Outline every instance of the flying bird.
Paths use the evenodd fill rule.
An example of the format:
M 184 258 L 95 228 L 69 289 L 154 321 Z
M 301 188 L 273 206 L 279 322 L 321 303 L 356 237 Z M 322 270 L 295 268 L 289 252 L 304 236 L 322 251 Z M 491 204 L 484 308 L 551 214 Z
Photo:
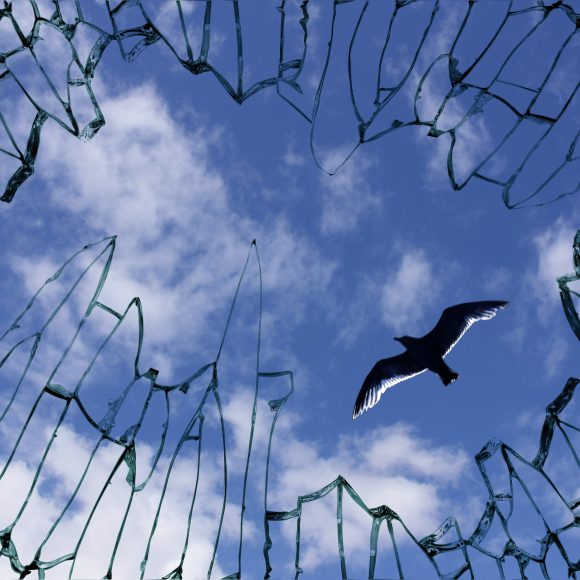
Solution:
M 393 357 L 379 360 L 368 374 L 364 381 L 356 400 L 352 416 L 354 420 L 365 411 L 376 405 L 385 391 L 394 385 L 429 370 L 437 374 L 446 387 L 460 376 L 442 360 L 452 349 L 472 325 L 479 320 L 488 320 L 494 317 L 498 311 L 506 307 L 510 303 L 505 301 L 480 301 L 459 304 L 446 308 L 434 328 L 422 338 L 403 336 L 393 338 L 404 346 L 407 351 Z

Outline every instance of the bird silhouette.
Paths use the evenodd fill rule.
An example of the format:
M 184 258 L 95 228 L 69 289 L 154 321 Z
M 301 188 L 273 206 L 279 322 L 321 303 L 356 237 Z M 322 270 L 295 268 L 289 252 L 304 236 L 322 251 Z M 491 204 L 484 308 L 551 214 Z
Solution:
M 429 370 L 437 374 L 445 386 L 456 380 L 459 374 L 449 367 L 443 360 L 470 327 L 479 320 L 488 320 L 494 317 L 498 311 L 506 307 L 509 303 L 505 301 L 479 301 L 459 304 L 446 308 L 434 328 L 422 338 L 403 336 L 393 338 L 404 346 L 407 351 L 393 357 L 379 360 L 370 371 L 364 381 L 356 400 L 352 416 L 354 420 L 365 411 L 376 405 L 385 391 L 394 385 Z

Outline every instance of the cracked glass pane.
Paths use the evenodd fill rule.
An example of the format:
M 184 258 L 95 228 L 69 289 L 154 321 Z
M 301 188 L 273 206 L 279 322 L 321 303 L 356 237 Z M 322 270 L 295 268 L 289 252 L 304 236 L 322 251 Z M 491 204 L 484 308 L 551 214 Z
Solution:
M 1 512 L 1 555 L 20 578 L 36 571 L 40 579 L 53 568 L 73 577 L 83 573 L 88 547 L 99 542 L 103 577 L 113 577 L 116 559 L 135 529 L 132 517 L 140 501 L 148 502 L 148 521 L 139 525 L 143 551 L 132 555 L 136 574 L 145 577 L 181 578 L 193 533 L 201 524 L 212 545 L 205 557 L 210 578 L 218 553 L 225 560 L 223 545 L 228 544 L 233 571 L 227 578 L 241 578 L 246 508 L 257 522 L 264 518 L 263 547 L 265 577 L 276 577 L 274 537 L 278 526 L 295 522 L 296 545 L 294 571 L 296 579 L 301 572 L 301 532 L 313 514 L 305 508 L 318 502 L 332 502 L 336 515 L 336 538 L 342 578 L 349 578 L 348 511 L 364 513 L 369 523 L 368 578 L 374 578 L 379 564 L 390 553 L 393 574 L 405 578 L 410 553 L 415 566 L 423 559 L 426 573 L 439 577 L 480 576 L 492 562 L 503 576 L 526 575 L 533 569 L 547 577 L 577 573 L 577 477 L 580 466 L 577 445 L 580 428 L 566 416 L 580 379 L 570 377 L 559 395 L 548 406 L 534 457 L 524 456 L 505 442 L 492 438 L 474 457 L 486 491 L 485 506 L 474 530 L 466 534 L 451 515 L 433 533 L 421 538 L 387 504 L 371 508 L 341 474 L 321 489 L 298 496 L 295 509 L 275 512 L 268 495 L 271 457 L 284 452 L 282 440 L 272 447 L 276 423 L 294 389 L 292 371 L 262 371 L 260 360 L 262 305 L 261 269 L 256 244 L 252 243 L 235 291 L 216 357 L 174 385 L 160 384 L 156 368 L 142 369 L 140 360 L 144 329 L 141 301 L 136 297 L 120 312 L 99 300 L 112 264 L 116 243 L 114 236 L 86 246 L 49 277 L 1 337 L 3 357 L 0 363 L 3 408 L 0 423 L 10 442 L 1 455 L 0 494 L 10 493 L 12 500 Z M 222 352 L 239 312 L 240 291 L 248 289 L 248 274 L 257 276 L 256 326 L 249 349 L 254 361 L 254 389 L 248 392 L 247 448 L 233 450 L 226 434 L 228 385 L 221 385 Z M 579 272 L 559 278 L 564 310 L 573 331 L 577 333 L 578 316 L 567 293 L 567 284 L 580 276 Z M 259 466 L 253 445 L 258 417 L 267 428 L 267 448 Z M 82 456 L 66 463 L 67 439 L 83 432 Z M 36 512 L 37 497 L 50 485 L 54 496 L 52 513 Z M 254 505 L 247 493 L 249 479 L 262 478 L 262 504 Z M 272 381 L 281 381 L 283 392 L 260 407 L 259 397 Z M 220 498 L 203 519 L 205 485 L 211 485 Z M 180 537 L 171 555 L 162 533 L 168 524 Z M 78 317 L 78 327 L 68 327 L 68 336 L 62 335 L 62 315 Z M 580 251 L 580 230 L 573 243 L 573 264 L 578 271 Z M 227 466 L 229 461 L 243 462 L 242 477 L 236 477 Z M 105 518 L 109 537 L 99 538 L 97 523 Z M 180 498 L 180 512 L 166 506 L 174 494 Z M 91 298 L 84 307 L 78 300 L 83 286 Z M 35 546 L 26 540 L 33 525 L 38 530 Z M 189 415 L 171 412 L 175 406 L 189 405 Z M 171 570 L 163 568 L 169 556 L 175 564 Z M 20 481 L 18 491 L 11 490 L 15 477 Z M 61 483 L 66 472 L 66 488 Z
M 234 0 L 222 2 L 179 0 L 108 0 L 104 3 L 55 0 L 51 3 L 32 0 L 5 2 L 0 10 L 0 138 L 2 201 L 10 202 L 18 189 L 33 173 L 44 124 L 53 121 L 81 140 L 90 139 L 104 126 L 106 111 L 102 111 L 91 84 L 105 52 L 115 46 L 126 63 L 134 62 L 152 44 L 170 54 L 191 75 L 210 74 L 239 105 L 260 91 L 272 90 L 310 124 L 310 148 L 316 165 L 329 174 L 338 171 L 362 144 L 377 140 L 400 130 L 413 127 L 442 145 L 441 162 L 453 189 L 461 190 L 473 180 L 482 180 L 498 189 L 507 208 L 547 204 L 578 192 L 578 87 L 579 49 L 578 16 L 571 4 L 520 1 L 445 3 L 435 0 L 384 1 L 346 0 L 317 4 L 304 0 L 278 0 L 257 7 Z M 13 115 L 15 109 L 28 111 L 27 115 Z M 335 123 L 339 110 L 342 123 Z
M 0 339 L 0 426 L 8 444 L 0 452 L 0 497 L 9 497 L 0 514 L 0 557 L 18 576 L 85 575 L 97 544 L 101 576 L 113 577 L 121 554 L 131 553 L 136 577 L 187 578 L 186 558 L 197 557 L 211 577 L 223 561 L 226 578 L 243 578 L 243 549 L 253 539 L 263 543 L 265 577 L 281 574 L 275 560 L 279 527 L 295 526 L 296 550 L 290 557 L 296 578 L 302 571 L 304 530 L 315 514 L 307 510 L 325 502 L 336 515 L 337 557 L 343 579 L 349 577 L 348 511 L 363 514 L 368 524 L 368 578 L 375 577 L 388 553 L 392 576 L 406 576 L 409 555 L 436 577 L 541 575 L 552 578 L 578 573 L 578 425 L 568 417 L 578 379 L 569 378 L 560 394 L 548 405 L 535 455 L 524 454 L 502 441 L 491 439 L 475 457 L 487 498 L 476 528 L 466 532 L 452 515 L 430 534 L 420 538 L 390 506 L 369 507 L 357 490 L 340 474 L 324 487 L 297 497 L 296 508 L 283 511 L 269 499 L 270 458 L 285 448 L 273 438 L 278 419 L 294 389 L 292 371 L 264 371 L 260 361 L 262 279 L 256 244 L 250 247 L 215 356 L 176 384 L 161 384 L 158 369 L 141 367 L 144 321 L 142 303 L 137 297 L 120 310 L 99 300 L 111 267 L 116 241 L 110 237 L 80 250 L 50 276 Z M 310 127 L 310 150 L 318 167 L 329 174 L 340 170 L 363 144 L 399 137 L 405 128 L 442 145 L 440 161 L 453 189 L 461 190 L 477 179 L 496 189 L 507 208 L 547 204 L 578 192 L 578 14 L 572 3 L 527 1 L 444 3 L 437 0 L 338 0 L 322 4 L 301 0 L 276 0 L 257 8 L 241 2 L 114 0 L 93 3 L 76 0 L 24 0 L 0 4 L 0 177 L 3 201 L 9 202 L 34 171 L 44 127 L 53 123 L 81 141 L 94 138 L 107 118 L 92 84 L 106 53 L 116 51 L 126 63 L 133 63 L 150 47 L 167 52 L 187 74 L 209 76 L 239 105 L 262 91 L 272 91 Z M 239 292 L 253 284 L 255 302 L 244 353 L 253 362 L 244 426 L 248 444 L 241 450 L 229 447 L 223 353 L 240 311 Z M 564 314 L 575 336 L 580 340 L 580 230 L 572 244 L 573 272 L 557 278 Z M 258 457 L 254 444 L 258 420 L 267 426 L 267 450 Z M 83 432 L 80 456 L 65 462 L 71 436 Z M 249 497 L 248 481 L 260 481 L 263 494 L 258 504 Z M 38 499 L 49 489 L 53 502 L 45 514 L 37 511 Z M 264 404 L 259 395 L 274 382 L 282 390 Z M 201 554 L 194 543 L 199 528 L 210 543 Z M 129 550 L 136 529 L 143 538 L 143 551 Z M 146 505 L 150 518 L 145 523 L 134 516 L 138 505 Z M 176 532 L 176 542 L 161 541 L 168 526 Z M 205 505 L 205 489 L 215 491 L 212 505 Z M 230 467 L 236 461 L 243 466 L 241 478 Z M 82 289 L 92 297 L 85 304 L 79 297 Z M 263 521 L 264 531 L 251 526 Z M 189 410 L 178 417 L 175 408 Z

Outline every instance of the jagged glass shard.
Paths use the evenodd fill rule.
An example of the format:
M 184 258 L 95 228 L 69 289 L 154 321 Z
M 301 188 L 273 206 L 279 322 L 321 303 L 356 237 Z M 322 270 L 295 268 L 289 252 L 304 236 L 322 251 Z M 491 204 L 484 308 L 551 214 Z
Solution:
M 320 3 L 303 0 L 278 0 L 266 3 L 199 0 L 108 0 L 101 2 L 19 0 L 11 3 L 5 0 L 0 6 L 0 180 L 4 192 L 0 199 L 10 203 L 19 187 L 32 175 L 44 124 L 52 120 L 80 139 L 90 139 L 106 122 L 90 85 L 105 50 L 114 45 L 126 62 L 132 62 L 152 44 L 163 47 L 190 75 L 211 74 L 232 99 L 241 104 L 260 91 L 271 88 L 310 125 L 310 147 L 318 167 L 331 174 L 339 169 L 362 143 L 374 141 L 405 127 L 425 127 L 427 135 L 449 143 L 446 170 L 452 187 L 458 190 L 479 179 L 497 187 L 507 208 L 549 203 L 578 192 L 578 126 L 580 50 L 579 15 L 571 2 L 442 2 L 438 0 L 336 0 Z
M 242 550 L 248 550 L 243 524 L 263 520 L 264 578 L 278 577 L 281 572 L 273 568 L 274 541 L 279 525 L 295 525 L 294 577 L 302 574 L 301 548 L 310 513 L 307 506 L 320 502 L 335 502 L 338 557 L 341 578 L 348 578 L 350 552 L 346 548 L 348 511 L 362 512 L 369 521 L 368 578 L 374 578 L 386 561 L 401 579 L 422 564 L 421 576 L 447 578 L 490 576 L 492 569 L 502 577 L 537 575 L 551 577 L 578 573 L 579 498 L 577 492 L 580 458 L 575 445 L 580 427 L 565 418 L 580 380 L 571 376 L 560 394 L 547 406 L 536 455 L 528 459 L 502 441 L 491 438 L 474 458 L 488 493 L 485 508 L 474 530 L 466 535 L 452 515 L 432 533 L 419 539 L 390 506 L 369 507 L 353 487 L 340 475 L 324 487 L 297 497 L 296 507 L 285 512 L 272 509 L 268 496 L 274 431 L 278 418 L 294 389 L 292 371 L 261 371 L 260 360 L 262 285 L 257 245 L 252 242 L 236 289 L 215 359 L 205 364 L 177 384 L 159 384 L 157 368 L 140 369 L 144 327 L 140 300 L 135 297 L 121 313 L 98 300 L 111 267 L 116 241 L 114 237 L 83 247 L 48 279 L 0 338 L 1 399 L 8 402 L 0 417 L 0 435 L 8 444 L 0 446 L 0 498 L 10 491 L 11 502 L 3 502 L 0 511 L 0 570 L 10 570 L 21 577 L 35 572 L 42 579 L 48 569 L 70 577 L 114 577 L 121 565 L 131 576 L 177 578 L 187 577 L 192 553 L 209 578 L 222 561 L 233 569 L 225 578 L 242 578 Z M 226 434 L 228 384 L 221 384 L 223 349 L 232 322 L 239 313 L 240 293 L 252 259 L 258 279 L 254 386 L 248 394 L 248 447 L 235 453 L 228 446 Z M 574 273 L 560 278 L 564 309 L 573 331 L 578 335 L 578 316 L 566 285 L 580 277 L 580 230 L 573 241 Z M 258 419 L 268 430 L 267 448 L 260 466 L 252 447 Z M 271 381 L 282 381 L 284 394 L 265 401 L 259 397 Z M 84 308 L 67 310 L 70 301 L 78 302 L 82 286 L 90 297 Z M 52 508 L 45 513 L 35 509 L 38 499 L 48 492 Z M 83 439 L 72 462 L 67 455 L 71 437 Z M 250 483 L 264 492 L 257 507 L 251 502 Z M 60 324 L 63 314 L 77 317 L 78 327 Z M 243 468 L 237 473 L 229 468 L 232 456 Z M 214 497 L 212 509 L 207 506 L 208 485 Z M 205 553 L 191 544 L 206 541 Z M 177 404 L 186 412 L 173 412 Z M 58 476 L 66 473 L 66 486 Z
M 295 579 L 302 571 L 300 564 L 301 519 L 304 503 L 320 500 L 335 490 L 337 499 L 338 547 L 343 579 L 348 578 L 342 527 L 343 517 L 343 495 L 345 490 L 359 507 L 372 518 L 372 532 L 369 553 L 369 578 L 374 578 L 378 531 L 383 521 L 387 522 L 391 540 L 389 550 L 395 554 L 399 576 L 404 578 L 404 568 L 392 530 L 392 522 L 398 522 L 425 557 L 429 559 L 433 567 L 433 577 L 457 578 L 464 574 L 479 578 L 485 565 L 475 564 L 482 556 L 489 561 L 494 561 L 503 577 L 526 576 L 525 572 L 530 563 L 535 563 L 547 576 L 548 554 L 558 550 L 570 571 L 577 571 L 577 556 L 571 542 L 568 548 L 563 545 L 564 532 L 578 530 L 580 524 L 574 510 L 579 504 L 579 498 L 565 499 L 543 466 L 549 452 L 554 428 L 561 429 L 565 425 L 579 431 L 579 427 L 567 424 L 558 417 L 571 401 L 579 379 L 570 378 L 559 395 L 546 409 L 546 418 L 542 429 L 539 448 L 535 457 L 529 462 L 507 444 L 497 440 L 489 441 L 476 456 L 476 461 L 489 494 L 488 502 L 476 528 L 469 536 L 464 536 L 454 518 L 450 517 L 433 533 L 421 539 L 416 538 L 394 511 L 387 506 L 369 508 L 345 479 L 340 476 L 325 487 L 298 498 L 296 509 L 284 512 L 266 511 L 266 538 L 265 551 L 268 579 L 272 570 L 268 555 L 271 546 L 270 523 L 296 519 L 296 542 Z M 547 512 L 553 509 L 554 503 L 541 497 L 535 498 L 532 489 L 540 496 L 540 489 L 534 478 L 538 478 L 568 513 L 568 520 L 564 526 L 550 526 Z M 488 475 L 485 464 L 497 455 L 506 470 L 509 488 L 508 493 L 496 489 Z M 518 512 L 525 500 L 529 504 L 540 524 L 534 536 L 526 518 L 526 531 L 519 543 L 515 536 L 520 536 L 517 524 Z M 505 540 L 502 548 L 497 554 L 485 547 L 487 536 L 493 534 L 493 522 L 500 524 Z M 566 459 L 571 463 L 569 473 L 578 472 L 580 461 L 570 441 L 567 437 L 564 441 L 574 453 Z M 478 553 L 478 559 L 469 556 L 472 549 Z M 455 561 L 448 559 L 451 554 L 457 555 Z
M 244 517 L 254 516 L 231 501 L 236 491 L 241 493 L 240 504 L 249 509 L 253 504 L 246 490 L 257 469 L 249 464 L 256 420 L 269 427 L 269 440 L 262 479 L 267 495 L 269 462 L 275 424 L 294 388 L 291 371 L 264 372 L 259 369 L 260 309 L 255 351 L 257 366 L 247 453 L 242 481 L 229 468 L 223 403 L 228 397 L 228 385 L 220 385 L 222 351 L 233 317 L 238 315 L 238 298 L 252 258 L 258 267 L 258 302 L 261 307 L 261 278 L 256 244 L 252 243 L 242 271 L 216 357 L 176 385 L 159 384 L 157 368 L 141 369 L 143 319 L 140 300 L 136 298 L 120 313 L 98 299 L 107 278 L 116 243 L 115 237 L 85 247 L 51 275 L 0 339 L 2 384 L 2 400 L 9 400 L 0 418 L 3 442 L 0 448 L 0 496 L 5 497 L 17 477 L 20 495 L 11 493 L 10 508 L 4 501 L 0 510 L 0 570 L 24 576 L 34 573 L 43 578 L 46 570 L 59 567 L 58 575 L 113 577 L 118 565 L 118 553 L 133 541 L 130 530 L 138 526 L 142 551 L 128 550 L 134 559 L 131 577 L 187 577 L 187 548 L 200 537 L 194 530 L 207 507 L 203 490 L 220 480 L 211 456 L 222 457 L 221 503 L 210 526 L 205 522 L 203 541 L 212 546 L 205 554 L 209 578 L 220 554 L 227 507 L 239 529 L 238 541 L 228 540 L 228 549 L 233 555 L 234 578 L 240 578 Z M 256 407 L 266 382 L 283 381 L 285 394 L 269 401 L 270 410 Z M 174 570 L 159 569 L 159 545 L 163 548 L 162 566 L 170 555 L 164 534 L 177 528 Z M 177 522 L 172 492 L 183 494 L 183 473 L 193 474 L 194 487 L 188 486 Z M 68 308 L 84 284 L 90 298 L 82 310 Z M 174 412 L 174 407 L 182 405 L 189 388 L 203 386 L 188 393 L 198 401 L 188 405 L 191 414 Z M 51 498 L 50 514 L 36 511 L 37 499 L 48 492 Z M 78 457 L 66 458 L 66 449 L 71 437 L 81 437 L 82 443 L 76 446 Z M 69 336 L 70 325 L 59 326 L 61 313 L 78 318 L 78 326 Z M 133 521 L 139 502 L 145 502 L 149 522 Z M 95 571 L 94 545 L 102 557 L 102 570 Z M 217 430 L 218 446 L 212 449 L 211 441 Z M 31 544 L 29 532 L 33 527 L 35 544 Z M 66 485 L 57 477 L 67 472 Z M 106 539 L 101 534 L 104 525 L 108 531 Z M 264 497 L 258 505 L 263 513 Z

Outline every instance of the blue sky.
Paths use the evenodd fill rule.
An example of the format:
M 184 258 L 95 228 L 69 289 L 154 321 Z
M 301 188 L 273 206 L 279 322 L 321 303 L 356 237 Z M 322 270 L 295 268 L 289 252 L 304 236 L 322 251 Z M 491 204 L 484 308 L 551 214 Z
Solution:
M 261 371 L 293 370 L 296 388 L 279 419 L 273 445 L 268 510 L 285 511 L 295 508 L 297 496 L 314 492 L 342 473 L 369 506 L 389 504 L 419 538 L 431 532 L 449 515 L 455 515 L 467 536 L 480 518 L 488 495 L 472 458 L 492 436 L 510 443 L 529 460 L 535 455 L 545 407 L 577 371 L 574 354 L 577 345 L 562 312 L 555 278 L 572 270 L 572 239 L 580 221 L 574 195 L 552 204 L 510 211 L 503 204 L 501 186 L 474 178 L 459 192 L 450 187 L 446 166 L 450 135 L 429 138 L 427 126 L 404 127 L 360 147 L 339 171 L 331 176 L 316 165 L 309 149 L 310 125 L 269 87 L 238 106 L 211 75 L 190 76 L 160 42 L 127 65 L 113 44 L 106 51 L 92 86 L 107 123 L 94 138 L 84 144 L 50 120 L 44 127 L 34 176 L 24 183 L 12 203 L 1 208 L 3 319 L 7 327 L 29 298 L 66 259 L 86 244 L 117 234 L 114 259 L 99 301 L 122 313 L 135 295 L 143 303 L 144 341 L 138 369 L 158 368 L 160 384 L 177 384 L 215 358 L 235 288 L 252 239 L 257 239 L 264 279 Z M 258 294 L 256 262 L 252 254 L 220 362 L 220 388 L 229 445 L 230 501 L 214 572 L 217 578 L 236 571 L 239 508 L 254 384 Z M 476 325 L 446 359 L 461 377 L 447 389 L 429 372 L 385 392 L 379 404 L 354 422 L 350 414 L 362 380 L 376 360 L 400 352 L 392 336 L 425 334 L 448 305 L 482 299 L 510 300 L 510 306 L 489 323 Z M 70 411 L 40 482 L 12 537 L 28 563 L 72 492 L 96 436 L 79 414 Z M 356 124 L 345 95 L 344 48 L 362 2 L 339 5 L 336 40 L 312 140 L 318 163 L 330 170 L 342 162 L 356 143 Z M 158 473 L 135 503 L 113 572 L 121 577 L 137 573 L 170 456 L 208 381 L 205 375 L 186 393 L 172 393 L 171 430 Z M 221 461 L 217 411 L 207 408 L 207 444 L 185 577 L 205 576 L 221 502 Z M 13 447 L 15 431 L 83 315 L 96 283 L 100 261 L 47 331 L 34 373 L 0 432 L 5 450 Z M 262 503 L 269 414 L 265 402 L 287 390 L 286 378 L 261 385 L 244 536 L 243 577 L 263 577 Z M 172 477 L 146 577 L 166 574 L 178 564 L 195 465 L 192 450 L 184 453 Z M 130 380 L 138 337 L 136 310 L 133 306 L 111 344 L 107 361 L 99 359 L 84 402 L 98 420 L 106 414 L 106 399 L 116 397 Z M 329 497 L 306 506 L 302 522 L 302 566 L 306 578 L 339 577 L 334 499 Z M 97 578 L 105 573 L 114 537 L 109 531 L 124 509 L 128 489 L 122 469 L 90 527 L 74 573 Z M 458 179 L 485 157 L 515 117 L 495 102 L 458 130 L 453 163 Z M 434 57 L 444 51 L 466 7 L 460 1 L 442 6 L 414 72 L 377 124 L 411 119 L 414 88 Z M 534 190 L 566 152 L 578 122 L 577 98 L 512 189 L 519 199 Z M 51 404 L 31 422 L 31 433 L 0 487 L 19 498 L 28 483 L 60 409 Z M 72 550 L 99 487 L 86 485 L 40 557 L 47 561 Z M 304 93 L 294 103 L 311 108 L 324 58 L 330 12 L 314 5 L 309 65 L 302 74 Z M 112 326 L 111 316 L 94 315 L 59 374 L 60 384 L 75 385 L 96 346 Z M 350 507 L 345 514 L 349 577 L 363 577 L 367 571 L 370 521 Z M 369 69 L 380 47 L 377 5 L 355 63 L 366 111 L 371 111 Z M 276 48 L 277 35 L 248 33 L 246 65 L 249 80 L 277 74 L 261 56 Z M 275 577 L 291 577 L 294 560 L 294 521 L 273 525 Z M 137 441 L 138 480 L 156 453 L 163 405 L 157 399 Z M 523 52 L 505 71 L 513 82 L 535 87 L 545 64 L 533 50 Z M 457 50 L 464 63 L 487 36 L 503 3 L 481 2 L 480 25 Z M 230 24 L 223 5 L 211 54 L 232 80 Z M 385 64 L 385 78 L 398 76 L 417 34 L 407 22 Z M 563 58 L 544 110 L 560 108 L 575 89 L 568 76 L 574 65 Z M 518 149 L 534 130 L 527 126 L 521 142 L 501 150 L 481 171 L 505 176 L 517 166 Z M 539 46 L 558 45 L 568 32 L 566 15 L 559 9 L 548 21 Z M 425 119 L 447 90 L 434 69 L 419 105 Z M 56 303 L 59 290 L 42 295 L 22 332 L 37 330 Z M 442 108 L 438 128 L 458 123 L 472 94 L 469 89 Z M 120 451 L 105 445 L 92 468 L 95 483 L 109 474 Z M 575 188 L 573 163 L 557 182 L 532 201 L 544 201 Z M 21 137 L 29 129 L 24 107 L 0 102 Z M 65 287 L 102 245 L 81 254 L 54 287 Z M 526 511 L 512 533 L 533 550 L 532 517 Z M 169 32 L 175 24 L 175 4 L 166 3 L 154 15 Z M 579 496 L 566 465 L 554 468 L 570 498 Z M 387 549 L 379 559 L 377 578 L 396 574 Z M 401 549 L 410 562 L 410 574 L 421 574 L 410 544 L 402 540 Z M 554 521 L 562 525 L 570 515 L 544 497 Z M 518 103 L 526 89 L 507 88 L 507 99 Z M 256 30 L 266 30 L 275 14 L 256 21 Z M 421 17 L 431 13 L 433 2 L 419 2 Z M 97 3 L 91 16 L 102 19 L 105 7 Z M 0 528 L 10 525 L 15 511 L 4 514 Z M 6 559 L 0 559 L 0 576 L 9 575 Z M 501 533 L 493 538 L 494 550 L 502 547 Z M 536 25 L 534 12 L 520 26 Z M 91 111 L 81 102 L 79 116 Z

